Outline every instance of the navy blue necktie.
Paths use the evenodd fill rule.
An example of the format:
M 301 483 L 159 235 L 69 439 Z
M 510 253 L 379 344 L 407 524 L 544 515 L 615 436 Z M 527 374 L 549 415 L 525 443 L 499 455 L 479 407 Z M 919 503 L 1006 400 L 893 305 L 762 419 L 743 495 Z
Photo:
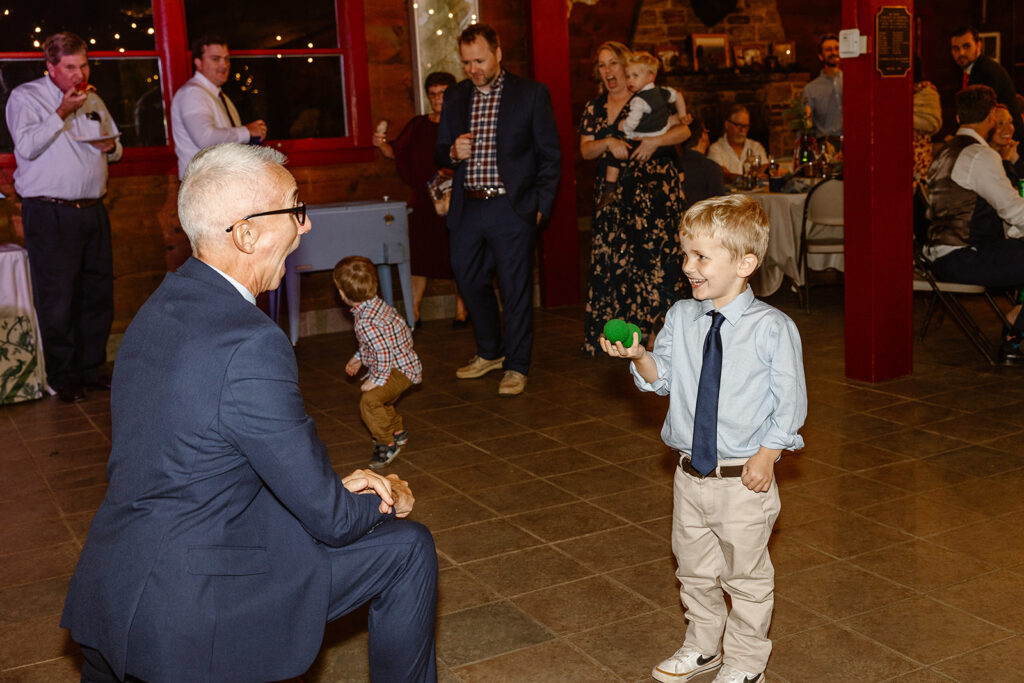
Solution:
M 718 410 L 722 363 L 722 343 L 720 329 L 725 319 L 716 309 L 706 313 L 712 317 L 711 326 L 704 341 L 702 366 L 699 381 L 696 403 L 691 460 L 691 464 L 697 471 L 706 476 L 717 468 L 717 436 Z

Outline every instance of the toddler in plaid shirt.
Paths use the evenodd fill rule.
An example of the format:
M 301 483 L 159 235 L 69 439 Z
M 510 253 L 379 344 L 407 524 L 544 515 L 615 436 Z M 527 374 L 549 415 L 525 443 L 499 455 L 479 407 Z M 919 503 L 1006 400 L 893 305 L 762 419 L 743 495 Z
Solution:
M 369 467 L 376 469 L 383 468 L 395 458 L 409 438 L 394 405 L 402 393 L 412 385 L 422 382 L 422 365 L 414 349 L 410 328 L 392 307 L 377 296 L 378 280 L 375 265 L 363 256 L 348 256 L 334 267 L 333 278 L 343 301 L 352 308 L 358 349 L 345 366 L 346 373 L 353 377 L 364 365 L 368 372 L 361 386 L 360 412 L 363 421 L 372 435 L 374 450 Z

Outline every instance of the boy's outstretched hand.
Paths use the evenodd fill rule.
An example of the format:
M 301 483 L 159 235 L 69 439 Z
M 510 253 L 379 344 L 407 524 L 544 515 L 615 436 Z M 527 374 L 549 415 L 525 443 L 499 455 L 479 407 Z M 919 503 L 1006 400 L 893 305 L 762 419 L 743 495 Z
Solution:
M 646 349 L 639 343 L 639 333 L 633 332 L 633 344 L 627 348 L 619 341 L 612 343 L 607 338 L 602 335 L 599 339 L 600 346 L 609 356 L 627 358 L 634 360 L 641 359 L 646 353 Z
M 361 360 L 358 357 L 354 356 L 346 363 L 345 370 L 349 376 L 353 376 L 359 371 L 362 366 Z

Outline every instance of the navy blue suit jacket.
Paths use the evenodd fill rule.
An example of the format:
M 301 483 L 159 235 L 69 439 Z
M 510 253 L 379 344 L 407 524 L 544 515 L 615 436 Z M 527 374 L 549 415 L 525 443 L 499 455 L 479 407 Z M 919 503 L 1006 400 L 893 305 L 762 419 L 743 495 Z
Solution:
M 361 537 L 387 516 L 378 513 L 379 497 L 349 493 L 333 470 L 299 392 L 295 356 L 285 334 L 211 267 L 192 258 L 168 276 L 135 316 L 118 351 L 111 397 L 113 444 L 107 468 L 109 488 L 92 524 L 68 592 L 62 623 L 79 643 L 98 649 L 119 676 L 129 673 L 149 681 L 268 681 L 298 676 L 309 667 L 320 649 L 331 588 L 331 572 L 326 546 L 342 546 Z
M 498 170 L 516 213 L 531 225 L 535 225 L 538 211 L 545 219 L 550 218 L 561 170 L 561 152 L 556 124 L 547 87 L 541 83 L 514 75 L 506 71 L 498 114 L 496 150 Z M 455 172 L 447 224 L 453 228 L 459 226 L 464 200 L 464 188 L 467 163 L 453 164 L 449 155 L 451 146 L 459 136 L 470 131 L 470 113 L 474 86 L 470 78 L 446 89 L 435 151 L 435 162 L 438 167 L 454 168 Z

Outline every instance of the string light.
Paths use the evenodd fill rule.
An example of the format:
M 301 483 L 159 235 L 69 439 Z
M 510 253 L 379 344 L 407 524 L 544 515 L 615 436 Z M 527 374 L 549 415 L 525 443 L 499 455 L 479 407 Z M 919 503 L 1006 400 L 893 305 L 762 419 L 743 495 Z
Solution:
M 282 58 L 282 54 L 278 53 L 277 55 L 276 53 L 276 58 L 280 59 Z
M 443 35 L 443 31 L 440 29 L 439 28 L 436 32 L 437 35 L 439 36 Z
M 121 39 L 120 38 L 120 34 L 119 33 L 115 33 L 114 35 L 114 39 L 117 40 Z
M 136 29 L 137 27 L 137 26 L 136 22 L 132 22 L 130 25 L 132 29 Z
M 450 18 L 454 18 L 454 14 L 450 12 L 449 11 L 448 17 Z
M 312 42 L 308 42 L 310 43 L 307 43 L 307 47 L 309 48 L 313 48 L 314 46 Z
M 40 43 L 38 40 L 34 40 L 33 42 L 33 46 L 37 48 L 40 47 Z
M 434 13 L 434 9 L 432 8 L 430 9 L 428 9 L 428 15 L 433 15 Z
M 306 59 L 308 63 L 313 63 L 313 59 L 314 58 L 310 57 Z
M 42 31 L 41 27 L 38 26 L 34 28 L 35 33 L 39 33 Z
M 155 32 L 154 28 L 151 27 L 147 29 L 147 33 L 152 36 Z
M 280 35 L 276 35 L 276 39 L 277 41 L 281 41 L 282 40 L 282 36 Z
M 125 52 L 125 48 L 121 47 L 122 48 L 118 48 L 118 50 L 120 53 L 124 53 Z
M 94 38 L 90 38 L 89 41 L 89 43 L 95 45 L 96 43 L 96 39 Z

